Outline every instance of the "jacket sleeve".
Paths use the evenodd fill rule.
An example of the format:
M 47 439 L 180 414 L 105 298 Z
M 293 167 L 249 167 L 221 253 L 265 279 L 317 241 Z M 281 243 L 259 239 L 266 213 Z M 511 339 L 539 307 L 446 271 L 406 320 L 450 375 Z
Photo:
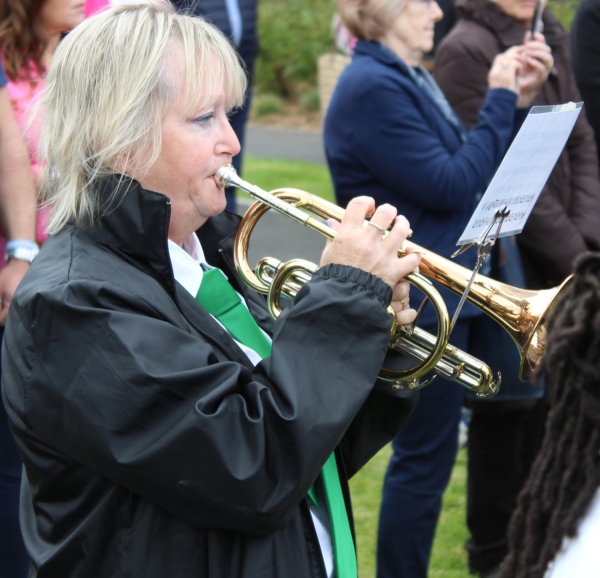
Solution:
M 464 42 L 455 33 L 445 38 L 436 52 L 435 67 L 435 79 L 453 109 L 470 131 L 481 119 L 479 111 L 483 107 L 488 89 L 487 77 L 491 64 L 490 57 L 478 49 L 473 49 L 469 42 Z
M 276 324 L 271 355 L 252 370 L 233 362 L 219 362 L 211 344 L 168 321 L 158 307 L 106 282 L 72 282 L 37 296 L 26 315 L 17 301 L 5 355 L 9 364 L 31 364 L 18 370 L 25 384 L 23 407 L 11 407 L 32 436 L 50 440 L 55 449 L 98 474 L 199 527 L 232 530 L 250 534 L 267 534 L 284 527 L 372 390 L 388 344 L 390 319 L 386 309 L 392 290 L 381 280 L 355 268 L 332 265 L 322 268 L 299 293 L 294 306 L 283 313 Z M 28 333 L 33 341 L 29 351 L 13 355 L 12 342 L 23 343 Z
M 569 213 L 576 228 L 584 239 L 588 249 L 596 251 L 600 249 L 600 229 L 599 225 L 600 205 L 600 182 L 597 150 L 593 131 L 588 121 L 585 107 L 581 112 L 566 146 L 571 169 L 571 178 L 572 200 Z M 581 102 L 581 96 L 577 88 L 574 76 L 570 71 L 569 76 L 571 102 Z
M 415 408 L 419 398 L 419 392 L 397 392 L 392 389 L 392 384 L 382 380 L 378 380 L 370 395 L 348 429 L 340 445 L 347 474 L 349 478 L 356 474 L 379 450 L 394 439 Z
M 470 133 L 465 143 L 455 152 L 451 153 L 436 131 L 432 129 L 428 121 L 423 115 L 413 95 L 395 85 L 386 82 L 368 87 L 356 112 L 364 116 L 364 120 L 358 124 L 354 140 L 365 163 L 391 191 L 400 189 L 403 196 L 416 205 L 433 212 L 451 212 L 464 205 L 465 196 L 473 197 L 484 190 L 506 151 L 512 137 L 514 126 L 516 95 L 508 90 L 496 89 L 489 92 L 481 114 L 482 120 Z

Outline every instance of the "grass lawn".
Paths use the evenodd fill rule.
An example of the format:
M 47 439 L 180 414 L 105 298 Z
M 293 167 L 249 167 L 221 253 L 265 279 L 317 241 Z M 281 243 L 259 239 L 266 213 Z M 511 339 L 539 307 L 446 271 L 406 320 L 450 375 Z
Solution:
M 444 496 L 443 509 L 434 544 L 429 574 L 429 578 L 468 578 L 467 558 L 463 546 L 468 536 L 465 523 L 466 483 L 466 451 L 460 450 L 450 484 Z M 361 578 L 375 578 L 375 555 L 378 519 L 383 480 L 391 452 L 389 446 L 381 450 L 350 482 L 358 545 L 359 573 Z M 267 191 L 288 186 L 304 190 L 334 202 L 333 188 L 326 166 L 295 161 L 262 159 L 246 155 L 244 162 L 243 178 Z M 248 198 L 247 194 L 237 191 L 241 198 Z
M 434 543 L 428 578 L 471 578 L 468 570 L 466 553 L 463 547 L 468 535 L 465 523 L 466 489 L 466 450 L 462 449 L 459 453 L 449 486 L 444 496 L 442 512 Z M 391 452 L 391 447 L 387 446 L 380 451 L 350 482 L 358 546 L 359 574 L 360 578 L 375 578 L 375 566 L 377 527 L 383 480 Z
M 332 184 L 327 166 L 303 162 L 274 159 L 263 159 L 251 156 L 245 156 L 243 164 L 243 178 L 250 183 L 258 186 L 267 191 L 287 187 L 299 189 L 317 195 L 330 201 L 335 202 Z M 238 190 L 237 194 L 241 198 L 249 199 L 248 195 Z

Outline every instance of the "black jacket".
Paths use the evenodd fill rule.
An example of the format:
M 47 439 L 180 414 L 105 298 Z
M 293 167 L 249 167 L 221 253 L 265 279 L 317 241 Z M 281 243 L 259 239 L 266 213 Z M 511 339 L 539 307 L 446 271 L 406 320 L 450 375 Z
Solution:
M 333 265 L 322 268 L 275 324 L 269 319 L 262 297 L 246 289 L 234 272 L 230 253 L 239 218 L 228 213 L 209 220 L 199 232 L 208 262 L 222 268 L 243 295 L 259 324 L 273 335 L 273 355 L 254 367 L 221 326 L 173 279 L 167 244 L 170 203 L 165 196 L 144 190 L 134 181 L 124 200 L 93 229 L 83 230 L 69 226 L 49 239 L 19 287 L 13 300 L 3 344 L 3 394 L 11 426 L 24 460 L 26 473 L 22 489 L 21 521 L 25 544 L 40 578 L 319 577 L 326 575 L 305 497 L 326 459 L 335 448 L 348 508 L 350 504 L 346 479 L 395 435 L 411 411 L 413 402 L 393 393 L 389 384 L 375 381 L 387 348 L 390 320 L 386 310 L 392 292 L 382 280 L 355 268 Z

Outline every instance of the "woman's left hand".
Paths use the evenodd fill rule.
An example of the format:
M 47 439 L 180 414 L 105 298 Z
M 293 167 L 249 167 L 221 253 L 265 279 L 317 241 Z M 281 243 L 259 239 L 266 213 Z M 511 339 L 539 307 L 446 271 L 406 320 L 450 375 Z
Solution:
M 544 36 L 540 33 L 536 33 L 533 39 L 529 30 L 525 36 L 525 40 L 520 52 L 520 58 L 522 65 L 518 72 L 519 97 L 517 107 L 522 108 L 528 107 L 539 92 L 554 64 L 554 60 L 552 56 L 551 48 L 546 44 Z

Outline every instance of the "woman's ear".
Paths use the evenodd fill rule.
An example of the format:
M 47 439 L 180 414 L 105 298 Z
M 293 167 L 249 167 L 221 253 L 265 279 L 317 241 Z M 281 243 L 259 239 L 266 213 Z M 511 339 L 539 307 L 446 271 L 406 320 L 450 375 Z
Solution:
M 130 159 L 132 155 L 117 155 L 115 162 L 115 169 L 120 173 L 129 177 L 133 178 L 132 174 L 132 168 Z

